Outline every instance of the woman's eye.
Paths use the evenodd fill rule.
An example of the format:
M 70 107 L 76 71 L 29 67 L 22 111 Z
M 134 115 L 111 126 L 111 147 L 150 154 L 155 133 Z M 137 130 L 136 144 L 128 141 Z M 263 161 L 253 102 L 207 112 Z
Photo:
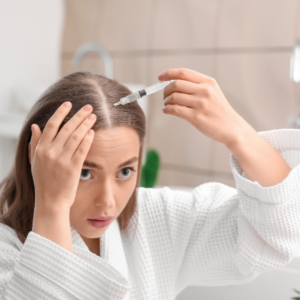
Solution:
M 129 168 L 125 168 L 123 169 L 119 172 L 118 177 L 124 179 L 128 179 L 130 177 L 131 173 L 132 170 Z
M 90 171 L 86 169 L 82 169 L 81 172 L 80 180 L 83 181 L 85 181 L 91 178 L 91 173 Z

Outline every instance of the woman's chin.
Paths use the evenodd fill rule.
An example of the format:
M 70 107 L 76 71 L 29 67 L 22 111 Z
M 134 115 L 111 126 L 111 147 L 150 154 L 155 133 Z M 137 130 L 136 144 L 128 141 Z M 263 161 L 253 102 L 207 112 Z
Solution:
M 77 226 L 79 227 L 74 226 L 73 229 L 74 229 L 79 233 L 81 237 L 84 236 L 85 238 L 92 239 L 100 238 L 105 232 L 109 226 L 108 226 L 104 228 L 96 228 L 91 225 L 87 224 L 87 226 Z

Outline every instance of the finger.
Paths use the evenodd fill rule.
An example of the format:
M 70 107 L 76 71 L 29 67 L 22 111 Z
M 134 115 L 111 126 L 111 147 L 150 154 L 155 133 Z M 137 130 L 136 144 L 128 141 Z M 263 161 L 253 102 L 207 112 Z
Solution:
M 31 155 L 31 163 L 33 160 L 34 156 L 37 146 L 42 134 L 40 129 L 38 125 L 36 124 L 32 124 L 32 135 L 30 143 Z
M 94 124 L 96 120 L 96 118 L 95 114 L 90 114 L 84 121 L 72 134 L 65 145 L 63 153 L 69 157 L 72 157 L 82 141 L 88 132 Z
M 80 125 L 91 113 L 93 109 L 91 105 L 86 105 L 80 109 L 69 121 L 65 124 L 57 135 L 53 143 L 57 145 L 59 145 L 64 146 L 70 137 L 73 133 Z
M 164 89 L 164 99 L 171 94 L 175 92 L 177 92 L 187 94 L 192 94 L 196 93 L 197 89 L 199 85 L 191 82 L 181 80 L 177 80 L 167 85 Z
M 76 165 L 82 166 L 85 159 L 88 153 L 92 143 L 94 136 L 94 130 L 90 129 L 82 141 L 74 154 L 72 158 L 72 162 Z
M 192 108 L 196 108 L 197 104 L 197 101 L 196 101 L 194 96 L 189 95 L 175 92 L 176 93 L 173 93 L 166 98 L 164 102 L 165 106 L 168 105 L 179 105 L 188 107 Z
M 166 114 L 168 114 L 173 115 L 186 120 L 187 120 L 189 123 L 193 116 L 193 109 L 184 106 L 176 105 L 167 105 L 163 108 L 163 112 Z
M 43 144 L 49 144 L 53 141 L 62 122 L 67 115 L 70 111 L 72 106 L 71 102 L 68 101 L 64 103 L 59 107 L 48 121 L 43 131 L 43 132 L 40 143 Z
M 200 83 L 213 80 L 212 78 L 206 75 L 196 72 L 196 71 L 184 68 L 180 68 L 182 69 L 170 69 L 166 71 L 159 75 L 159 77 L 158 77 L 160 81 L 175 80 L 179 79 L 180 80 L 189 81 L 195 83 Z

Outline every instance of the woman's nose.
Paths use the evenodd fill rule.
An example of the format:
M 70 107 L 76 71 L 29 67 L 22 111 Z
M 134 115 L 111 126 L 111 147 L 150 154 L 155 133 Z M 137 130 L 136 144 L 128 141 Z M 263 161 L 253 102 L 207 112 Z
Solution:
M 98 207 L 103 207 L 109 209 L 114 207 L 115 205 L 115 201 L 113 193 L 113 189 L 112 185 L 108 182 L 106 182 L 101 186 L 100 191 L 98 188 L 98 195 L 95 199 L 95 205 Z

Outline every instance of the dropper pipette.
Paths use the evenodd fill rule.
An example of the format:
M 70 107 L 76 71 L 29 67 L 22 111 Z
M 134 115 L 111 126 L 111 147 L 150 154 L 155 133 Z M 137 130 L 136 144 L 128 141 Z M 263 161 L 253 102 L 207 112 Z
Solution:
M 168 81 L 160 82 L 144 89 L 129 95 L 120 99 L 120 101 L 116 102 L 114 105 L 114 106 L 123 105 L 130 103 L 139 99 L 143 97 L 154 93 L 165 88 L 166 86 L 176 80 L 172 80 Z

